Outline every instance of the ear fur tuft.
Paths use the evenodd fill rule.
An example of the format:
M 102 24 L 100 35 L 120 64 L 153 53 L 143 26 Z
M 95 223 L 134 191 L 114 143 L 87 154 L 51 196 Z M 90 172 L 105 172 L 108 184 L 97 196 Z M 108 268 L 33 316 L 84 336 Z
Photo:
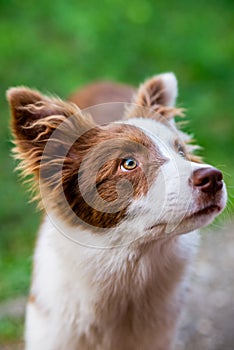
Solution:
M 176 99 L 178 93 L 177 86 L 177 79 L 173 73 L 165 73 L 158 75 L 151 77 L 153 78 L 148 79 L 142 84 L 140 85 L 133 102 L 138 106 L 130 107 L 126 114 L 126 118 L 142 117 L 145 118 L 160 119 L 162 116 L 168 119 L 172 119 L 175 115 L 179 116 L 183 116 L 183 112 L 181 109 L 174 107 Z

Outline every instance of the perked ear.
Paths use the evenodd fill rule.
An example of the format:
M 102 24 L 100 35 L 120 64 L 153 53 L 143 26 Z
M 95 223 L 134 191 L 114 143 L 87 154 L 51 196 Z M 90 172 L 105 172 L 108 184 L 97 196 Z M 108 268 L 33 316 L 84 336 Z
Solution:
M 21 166 L 25 174 L 38 173 L 42 156 L 45 146 L 53 132 L 58 126 L 66 124 L 60 131 L 60 139 L 55 140 L 54 144 L 58 147 L 67 140 L 77 128 L 80 135 L 95 125 L 89 116 L 83 116 L 79 108 L 74 104 L 65 102 L 58 98 L 45 96 L 37 91 L 24 87 L 10 88 L 7 92 L 7 98 L 11 109 L 12 117 L 12 130 L 15 137 L 15 148 L 16 158 L 23 160 Z M 76 118 L 68 118 L 73 116 Z
M 12 128 L 16 139 L 23 140 L 30 140 L 39 139 L 42 132 L 42 125 L 44 125 L 44 129 L 43 134 L 43 138 L 48 137 L 51 132 L 64 120 L 70 116 L 79 114 L 81 125 L 83 127 L 82 123 L 91 122 L 90 118 L 83 117 L 78 107 L 72 103 L 65 102 L 58 98 L 45 96 L 35 90 L 24 87 L 18 87 L 14 88 L 10 88 L 7 92 L 7 97 L 12 113 Z
M 165 73 L 160 75 L 155 76 L 145 81 L 139 88 L 136 98 L 136 103 L 144 107 L 149 107 L 153 108 L 158 105 L 165 106 L 174 107 L 178 91 L 177 90 L 177 79 L 173 73 Z
M 176 115 L 181 115 L 182 111 L 174 107 L 175 106 L 176 98 L 178 93 L 177 84 L 177 79 L 173 73 L 162 73 L 164 74 L 157 75 L 147 80 L 142 84 L 140 86 L 134 98 L 133 103 L 140 107 L 140 111 L 136 108 L 131 108 L 130 112 L 126 116 L 127 118 L 140 117 L 152 117 L 153 112 L 160 115 L 170 119 Z M 142 114 L 143 107 L 145 109 L 145 113 Z

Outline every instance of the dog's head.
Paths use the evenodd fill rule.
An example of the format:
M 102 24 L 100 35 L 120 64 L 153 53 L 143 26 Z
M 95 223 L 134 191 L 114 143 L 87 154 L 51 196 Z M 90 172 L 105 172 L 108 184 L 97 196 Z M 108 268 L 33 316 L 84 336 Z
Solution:
M 150 239 L 166 233 L 175 234 L 186 233 L 210 223 L 225 208 L 226 192 L 221 172 L 215 168 L 201 163 L 200 159 L 192 154 L 193 149 L 188 136 L 177 129 L 173 116 L 182 114 L 181 110 L 174 107 L 177 94 L 177 84 L 175 76 L 170 72 L 150 79 L 140 86 L 130 106 L 129 104 L 124 116 L 120 116 L 120 121 L 100 126 L 95 124 L 91 117 L 82 111 L 75 105 L 56 98 L 42 95 L 37 91 L 22 87 L 9 89 L 7 95 L 12 111 L 12 127 L 15 138 L 15 151 L 25 175 L 33 174 L 40 189 L 40 198 L 49 213 L 53 213 L 69 226 L 80 226 L 97 234 L 99 232 L 107 236 L 109 231 L 122 232 L 116 241 L 126 242 L 138 238 L 142 235 Z

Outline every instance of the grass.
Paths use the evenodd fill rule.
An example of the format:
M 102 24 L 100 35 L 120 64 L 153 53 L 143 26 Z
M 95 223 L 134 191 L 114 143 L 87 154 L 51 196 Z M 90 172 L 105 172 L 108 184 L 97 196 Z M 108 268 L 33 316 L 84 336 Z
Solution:
M 23 327 L 24 320 L 21 318 L 13 318 L 5 317 L 0 320 L 0 344 L 13 343 L 17 340 L 21 340 L 22 339 Z
M 37 88 L 45 92 L 49 91 L 65 97 L 79 86 L 92 80 L 103 78 L 137 84 L 149 76 L 164 71 L 174 71 L 178 77 L 180 90 L 179 105 L 188 109 L 189 124 L 186 129 L 192 130 L 199 142 L 204 148 L 203 154 L 208 161 L 224 170 L 230 196 L 234 195 L 234 185 L 232 175 L 234 171 L 234 136 L 233 100 L 234 82 L 233 58 L 234 54 L 234 33 L 233 29 L 234 13 L 234 1 L 195 1 L 182 0 L 178 2 L 149 0 L 143 1 L 104 0 L 99 4 L 93 0 L 70 1 L 60 0 L 53 2 L 42 0 L 37 4 L 28 0 L 22 2 L 15 0 L 0 0 L 0 90 L 1 117 L 0 122 L 0 177 L 1 191 L 0 214 L 0 301 L 27 293 L 31 266 L 31 257 L 40 215 L 35 213 L 35 206 L 27 203 L 29 198 L 14 171 L 14 162 L 10 156 L 11 138 L 9 131 L 9 114 L 5 98 L 5 91 L 9 86 L 26 85 Z M 0 324 L 0 335 L 5 329 L 7 322 Z

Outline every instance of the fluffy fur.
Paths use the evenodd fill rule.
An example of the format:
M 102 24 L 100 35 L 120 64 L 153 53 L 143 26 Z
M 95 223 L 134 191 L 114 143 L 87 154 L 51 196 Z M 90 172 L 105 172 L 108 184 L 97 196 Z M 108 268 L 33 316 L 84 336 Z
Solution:
M 177 129 L 174 120 L 174 115 L 182 115 L 182 111 L 174 106 L 177 94 L 177 80 L 171 72 L 148 79 L 138 90 L 109 83 L 91 85 L 73 96 L 73 102 L 64 102 L 57 98 L 45 96 L 36 91 L 23 87 L 9 89 L 7 95 L 12 113 L 12 127 L 15 138 L 15 154 L 21 161 L 19 167 L 25 175 L 33 175 L 32 179 L 35 195 L 45 213 L 35 251 L 33 275 L 27 313 L 25 338 L 27 350 L 153 350 L 168 350 L 172 348 L 180 314 L 185 298 L 186 285 L 191 262 L 195 253 L 198 240 L 197 229 L 210 223 L 225 208 L 226 192 L 221 173 L 216 169 L 201 163 L 200 159 L 193 155 L 189 137 Z M 107 113 L 101 116 L 106 125 L 97 125 L 87 112 L 82 112 L 77 106 L 88 107 L 90 101 L 105 102 L 106 90 L 111 91 L 108 97 L 109 101 L 132 102 L 126 106 L 125 113 L 114 122 Z M 113 116 L 118 114 L 113 103 Z M 134 167 L 128 169 L 128 161 Z

